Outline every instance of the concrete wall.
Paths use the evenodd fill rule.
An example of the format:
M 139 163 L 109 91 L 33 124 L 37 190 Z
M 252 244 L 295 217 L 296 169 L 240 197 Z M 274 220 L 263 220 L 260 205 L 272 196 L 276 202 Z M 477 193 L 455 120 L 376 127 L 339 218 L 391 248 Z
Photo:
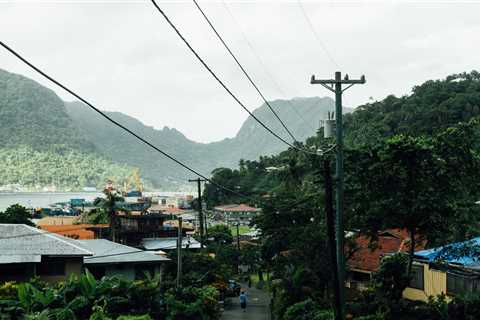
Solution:
M 447 280 L 446 273 L 438 270 L 430 269 L 429 264 L 423 264 L 424 286 L 423 290 L 407 287 L 403 293 L 403 297 L 407 299 L 412 300 L 428 301 L 428 296 L 435 296 L 439 295 L 443 293 L 446 294 Z

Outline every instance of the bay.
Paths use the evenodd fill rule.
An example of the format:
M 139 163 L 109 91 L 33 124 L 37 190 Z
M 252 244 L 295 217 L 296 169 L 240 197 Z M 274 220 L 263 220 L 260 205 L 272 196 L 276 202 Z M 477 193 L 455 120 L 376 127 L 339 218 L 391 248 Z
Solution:
M 50 205 L 59 202 L 67 202 L 71 199 L 84 199 L 87 201 L 92 201 L 96 198 L 102 196 L 102 193 L 94 192 L 44 192 L 16 192 L 14 193 L 0 193 L 0 211 L 4 211 L 8 206 L 15 204 L 19 204 L 28 208 L 48 207 Z

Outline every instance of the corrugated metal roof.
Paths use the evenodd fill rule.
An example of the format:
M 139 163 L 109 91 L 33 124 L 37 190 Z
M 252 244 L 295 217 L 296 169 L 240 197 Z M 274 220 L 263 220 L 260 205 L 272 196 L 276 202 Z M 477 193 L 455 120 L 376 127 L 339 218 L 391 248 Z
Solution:
M 160 256 L 148 251 L 142 251 L 136 248 L 120 244 L 104 239 L 96 239 L 94 240 L 76 240 L 79 244 L 79 245 L 92 252 L 93 252 L 93 256 L 84 258 L 84 264 L 108 264 L 129 263 L 152 262 L 161 262 L 170 261 L 170 259 Z
M 147 250 L 173 250 L 177 248 L 177 238 L 169 237 L 165 238 L 146 238 L 142 240 L 142 246 Z M 191 237 L 183 237 L 182 240 L 182 248 L 187 248 L 193 249 L 197 249 L 201 247 L 198 241 Z
M 93 254 L 91 252 L 71 242 L 71 240 L 59 235 L 54 234 L 25 225 L 21 224 L 0 224 L 0 263 L 38 262 L 41 256 L 88 256 Z
M 440 247 L 415 252 L 415 257 L 419 259 L 426 260 L 433 262 L 439 259 L 448 263 L 461 265 L 467 267 L 476 269 L 480 267 L 480 257 L 476 256 L 468 251 L 479 251 L 477 250 L 468 250 L 468 248 L 480 248 L 480 236 L 467 241 L 455 243 Z M 461 254 L 465 251 L 465 255 Z

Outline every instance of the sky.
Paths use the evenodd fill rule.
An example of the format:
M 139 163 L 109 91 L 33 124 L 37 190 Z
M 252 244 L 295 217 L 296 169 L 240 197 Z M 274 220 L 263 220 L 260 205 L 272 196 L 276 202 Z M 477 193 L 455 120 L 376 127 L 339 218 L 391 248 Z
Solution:
M 450 74 L 480 69 L 480 18 L 480 1 L 272 1 L 214 1 L 198 0 L 200 5 L 246 69 L 268 99 L 287 99 L 295 97 L 332 96 L 324 87 L 309 84 L 312 73 L 318 78 L 332 78 L 335 71 L 347 72 L 351 79 L 365 75 L 367 84 L 355 86 L 345 92 L 343 100 L 345 106 L 353 107 L 394 94 L 398 96 L 409 94 L 412 87 L 430 79 L 441 79 Z M 155 128 L 174 127 L 194 141 L 211 142 L 234 136 L 248 116 L 200 64 L 148 0 L 140 1 L 10 1 L 0 0 L 0 39 L 54 77 L 103 110 L 124 112 Z M 218 40 L 191 0 L 167 1 L 157 0 L 159 5 L 207 63 L 251 111 L 260 106 L 262 101 Z M 64 100 L 70 101 L 75 99 L 38 75 L 2 49 L 0 53 L 0 68 L 29 77 L 52 89 Z

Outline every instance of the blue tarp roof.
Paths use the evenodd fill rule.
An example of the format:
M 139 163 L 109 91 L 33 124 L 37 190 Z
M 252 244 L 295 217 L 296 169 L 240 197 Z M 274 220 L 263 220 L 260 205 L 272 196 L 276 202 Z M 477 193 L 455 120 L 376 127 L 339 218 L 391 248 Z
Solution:
M 473 255 L 473 251 L 480 252 L 480 236 L 467 241 L 455 243 L 436 248 L 425 250 L 415 252 L 415 257 L 424 260 L 428 260 L 429 262 L 433 262 L 437 260 L 445 261 L 451 264 L 458 264 L 467 267 L 480 268 L 480 256 Z M 467 250 L 467 254 L 462 256 L 458 253 L 462 250 L 461 249 L 468 247 L 473 248 L 477 247 L 477 250 Z

